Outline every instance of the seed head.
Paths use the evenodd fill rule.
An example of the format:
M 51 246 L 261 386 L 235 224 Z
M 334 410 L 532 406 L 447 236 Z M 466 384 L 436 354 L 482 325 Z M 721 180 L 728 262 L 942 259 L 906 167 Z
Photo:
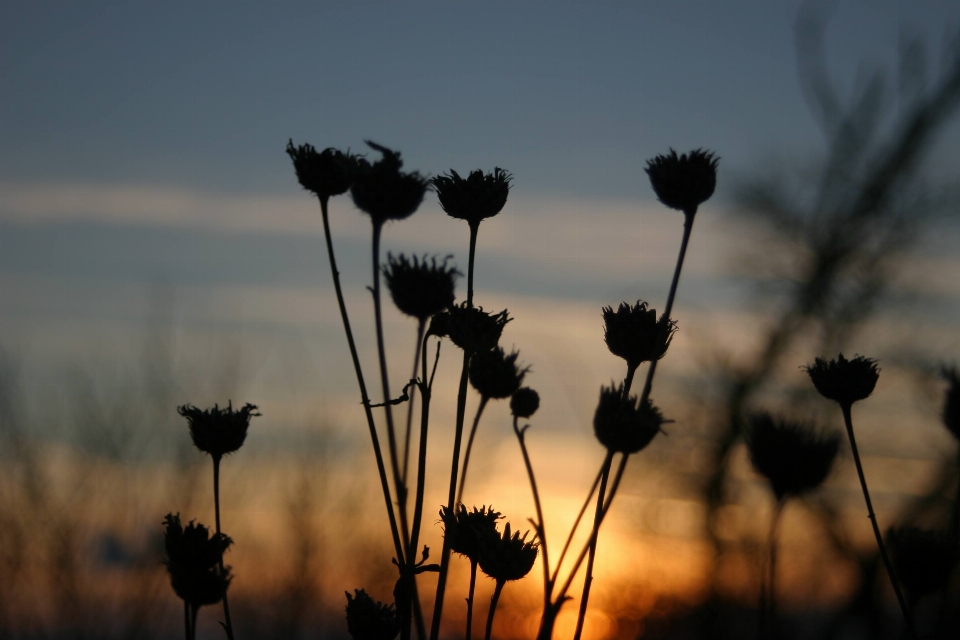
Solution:
M 655 309 L 648 309 L 646 302 L 638 301 L 633 307 L 625 302 L 621 302 L 616 312 L 610 307 L 602 307 L 602 313 L 605 325 L 604 338 L 611 353 L 625 359 L 629 368 L 634 369 L 642 363 L 660 359 L 664 356 L 676 330 L 676 322 L 662 315 L 658 321 Z
M 747 443 L 754 468 L 770 482 L 772 489 L 778 500 L 791 496 L 797 496 L 815 489 L 825 480 L 832 467 L 839 449 L 840 439 L 838 434 L 822 434 L 805 424 L 772 418 L 768 413 L 760 413 L 749 417 L 747 428 Z
M 508 356 L 500 346 L 488 351 L 483 351 L 476 354 L 471 358 L 469 369 L 469 380 L 474 387 L 483 397 L 491 399 L 503 399 L 509 397 L 520 388 L 525 375 L 529 371 L 529 367 L 519 367 L 516 362 L 520 353 L 513 351 Z
M 960 374 L 957 369 L 946 369 L 942 370 L 942 374 L 949 384 L 945 397 L 942 417 L 944 424 L 956 438 L 960 439 Z
M 911 526 L 898 529 L 890 529 L 887 535 L 895 570 L 903 586 L 917 598 L 944 589 L 958 560 L 958 550 L 955 542 L 946 532 L 920 530 Z
M 402 220 L 413 214 L 421 204 L 429 181 L 416 172 L 410 173 L 401 172 L 402 163 L 399 153 L 367 140 L 369 146 L 384 156 L 372 165 L 361 158 L 358 162 L 358 170 L 351 187 L 351 192 L 355 205 L 370 216 L 374 224 L 382 224 L 388 220 Z
M 501 168 L 495 168 L 494 172 L 485 174 L 480 170 L 472 171 L 465 180 L 455 171 L 451 169 L 449 174 L 435 177 L 432 182 L 443 210 L 452 217 L 465 220 L 472 225 L 478 225 L 483 219 L 495 216 L 502 210 L 506 203 L 512 178 L 511 174 Z
M 713 153 L 698 149 L 678 157 L 672 148 L 669 155 L 659 155 L 647 162 L 646 172 L 650 178 L 651 184 L 660 202 L 670 208 L 682 211 L 689 216 L 695 215 L 699 205 L 711 197 L 715 190 L 717 169 L 719 158 L 715 158 Z
M 648 445 L 660 430 L 665 421 L 660 411 L 654 406 L 649 398 L 640 407 L 637 396 L 623 397 L 623 383 L 618 386 L 602 387 L 594 419 L 594 432 L 601 444 L 611 451 L 627 454 L 637 453 Z
M 504 326 L 511 320 L 506 309 L 496 314 L 485 313 L 482 308 L 470 307 L 465 302 L 459 305 L 453 305 L 448 310 L 447 329 L 450 339 L 459 347 L 471 355 L 491 350 L 497 346 Z
M 482 542 L 486 538 L 499 536 L 495 522 L 503 517 L 500 513 L 484 505 L 479 510 L 474 506 L 471 512 L 462 504 L 458 504 L 452 511 L 445 506 L 441 508 L 440 515 L 444 528 L 444 536 L 452 551 L 461 555 L 474 562 L 479 562 Z
M 533 389 L 526 387 L 521 387 L 512 394 L 510 404 L 512 415 L 518 418 L 529 418 L 539 409 L 540 399 L 538 393 Z
M 295 147 L 290 139 L 286 151 L 292 160 L 299 183 L 306 189 L 313 192 L 322 200 L 345 192 L 351 187 L 357 168 L 357 156 L 342 152 L 333 148 L 328 148 L 319 154 L 312 145 L 306 144 Z
M 496 535 L 483 539 L 479 563 L 481 569 L 485 574 L 499 582 L 513 581 L 523 578 L 532 569 L 538 554 L 539 543 L 533 538 L 527 542 L 528 531 L 521 537 L 519 531 L 512 534 L 510 524 L 506 523 L 502 536 Z
M 187 419 L 194 444 L 199 449 L 210 454 L 215 458 L 219 458 L 226 454 L 238 450 L 244 443 L 251 417 L 262 415 L 256 412 L 257 406 L 249 403 L 235 411 L 230 401 L 226 408 L 220 410 L 216 404 L 212 409 L 201 410 L 189 404 L 178 407 L 179 414 Z
M 363 589 L 355 590 L 355 595 L 351 596 L 348 592 L 344 592 L 347 598 L 346 613 L 348 631 L 353 640 L 394 640 L 400 632 L 400 628 L 396 618 L 396 612 L 393 604 L 386 605 L 378 601 L 374 601 Z
M 222 553 L 232 544 L 232 540 L 225 535 L 211 534 L 206 526 L 192 522 L 183 528 L 178 514 L 167 514 L 164 521 L 165 530 L 164 539 L 166 554 L 165 564 L 169 573 L 172 586 L 177 596 L 194 607 L 214 604 L 220 601 L 231 580 L 230 567 L 226 567 L 223 576 L 219 571 L 219 565 Z
M 444 310 L 454 302 L 454 282 L 459 273 L 455 267 L 446 265 L 453 256 L 446 256 L 439 265 L 436 257 L 431 258 L 429 264 L 425 255 L 421 261 L 415 256 L 409 260 L 401 253 L 396 259 L 388 252 L 388 264 L 383 267 L 384 277 L 392 298 L 399 310 L 405 314 L 423 321 Z
M 837 359 L 828 361 L 816 357 L 814 365 L 809 365 L 805 369 L 818 392 L 824 397 L 847 406 L 871 396 L 880 374 L 875 360 L 857 355 L 853 360 L 847 360 L 840 353 Z

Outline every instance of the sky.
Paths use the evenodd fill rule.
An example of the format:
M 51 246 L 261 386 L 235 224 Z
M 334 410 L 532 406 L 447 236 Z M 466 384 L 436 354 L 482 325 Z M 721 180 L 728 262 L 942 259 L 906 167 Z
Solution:
M 682 384 L 704 368 L 711 343 L 748 351 L 758 334 L 752 285 L 741 267 L 752 233 L 748 220 L 736 215 L 736 187 L 771 169 L 804 167 L 824 153 L 825 141 L 798 82 L 795 25 L 803 3 L 790 0 L 582 2 L 65 2 L 0 0 L 0 352 L 20 362 L 26 391 L 42 412 L 71 369 L 88 370 L 108 396 L 152 365 L 148 340 L 159 335 L 175 379 L 175 404 L 255 401 L 264 413 L 249 441 L 255 447 L 314 420 L 364 429 L 330 280 L 316 201 L 300 188 L 284 149 L 288 140 L 364 152 L 367 139 L 401 151 L 407 168 L 432 176 L 451 170 L 506 168 L 515 178 L 506 209 L 481 227 L 477 265 L 478 301 L 486 308 L 512 310 L 504 341 L 519 349 L 544 402 L 538 419 L 564 437 L 538 446 L 532 456 L 553 484 L 578 487 L 550 498 L 560 501 L 589 481 L 602 454 L 589 429 L 599 386 L 624 374 L 602 344 L 601 306 L 643 298 L 662 306 L 681 232 L 681 217 L 658 204 L 642 167 L 656 154 L 706 147 L 721 156 L 716 196 L 700 209 L 676 310 L 681 323 L 668 366 L 658 370 L 658 398 L 668 410 L 681 405 Z M 853 0 L 812 5 L 828 19 L 823 56 L 839 94 L 846 100 L 877 70 L 887 74 L 886 113 L 897 113 L 897 51 L 904 39 L 919 37 L 928 44 L 929 77 L 936 78 L 945 37 L 960 32 L 960 2 Z M 923 345 L 946 359 L 960 359 L 955 322 L 960 313 L 960 230 L 939 228 L 902 272 L 941 319 L 939 328 L 923 327 Z M 369 221 L 343 196 L 331 204 L 340 265 L 369 377 L 374 363 L 369 314 Z M 467 230 L 428 197 L 416 216 L 384 230 L 385 250 L 452 255 L 465 271 Z M 408 378 L 414 326 L 390 309 L 386 319 L 392 380 Z M 960 159 L 960 121 L 947 126 L 929 154 L 929 167 L 955 181 Z M 910 440 L 890 429 L 901 456 L 933 457 L 945 446 L 938 434 Z M 440 364 L 437 396 L 452 397 L 458 366 L 450 356 Z M 555 460 L 589 440 L 588 461 L 558 467 Z M 508 409 L 497 404 L 484 415 L 507 435 Z M 477 462 L 477 487 L 497 489 L 496 475 Z M 433 416 L 440 425 L 453 423 L 453 405 L 438 403 Z M 688 509 L 693 502 L 667 494 L 658 508 Z M 679 423 L 672 437 L 684 449 L 685 426 Z M 872 415 L 898 415 L 881 401 Z M 437 433 L 438 450 L 447 451 L 449 434 Z M 890 374 L 901 401 L 907 384 Z M 498 440 L 477 445 L 497 453 Z

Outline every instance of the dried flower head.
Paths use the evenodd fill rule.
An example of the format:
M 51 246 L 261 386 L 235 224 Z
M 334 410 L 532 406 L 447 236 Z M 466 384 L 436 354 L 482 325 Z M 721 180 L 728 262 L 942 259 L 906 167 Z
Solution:
M 525 540 L 530 532 L 525 532 L 521 538 L 519 530 L 511 535 L 510 523 L 506 523 L 502 536 L 496 535 L 483 539 L 479 562 L 481 570 L 490 577 L 500 582 L 512 581 L 521 579 L 532 569 L 538 554 L 539 544 L 534 537 L 529 541 Z
M 351 187 L 357 168 L 357 156 L 342 152 L 332 147 L 318 153 L 312 145 L 306 144 L 295 147 L 290 139 L 286 151 L 292 160 L 299 183 L 306 189 L 313 192 L 322 200 L 344 193 Z
M 636 453 L 646 447 L 661 430 L 661 426 L 666 422 L 662 415 L 649 398 L 640 406 L 637 396 L 623 397 L 623 383 L 617 386 L 602 387 L 594 419 L 594 431 L 597 438 L 608 450 L 628 454 Z
M 382 224 L 388 220 L 402 220 L 413 214 L 421 204 L 429 181 L 416 172 L 410 173 L 401 172 L 402 163 L 399 153 L 367 140 L 370 147 L 381 153 L 383 157 L 372 165 L 362 158 L 358 162 L 358 169 L 351 187 L 351 192 L 355 205 L 370 216 L 374 224 Z
M 602 312 L 605 325 L 604 338 L 611 353 L 625 359 L 629 367 L 634 369 L 642 363 L 660 359 L 664 356 L 676 330 L 676 322 L 662 315 L 658 321 L 655 309 L 648 309 L 646 302 L 638 301 L 633 307 L 625 302 L 621 302 L 616 312 L 610 307 L 603 307 Z
M 871 395 L 879 377 L 879 371 L 876 360 L 857 355 L 851 360 L 847 360 L 840 353 L 837 359 L 828 361 L 817 357 L 814 364 L 805 368 L 817 391 L 826 398 L 848 406 Z
M 189 404 L 178 407 L 179 414 L 187 418 L 193 442 L 197 448 L 217 458 L 237 450 L 244 444 L 251 416 L 262 415 L 256 412 L 257 406 L 249 403 L 235 411 L 230 401 L 227 408 L 221 409 L 216 405 L 211 409 L 201 410 Z
M 388 253 L 387 265 L 383 267 L 385 281 L 394 302 L 401 312 L 423 321 L 443 311 L 454 302 L 454 284 L 456 276 L 461 275 L 454 266 L 448 266 L 448 262 L 453 256 L 446 256 L 439 265 L 436 257 L 431 258 L 429 264 L 425 255 L 421 261 L 414 255 L 411 260 L 402 254 L 395 258 Z
M 647 162 L 646 172 L 650 178 L 651 184 L 660 202 L 670 208 L 682 211 L 687 215 L 691 216 L 695 214 L 699 206 L 713 195 L 716 184 L 716 176 L 719 159 L 712 153 L 698 149 L 678 157 L 672 148 L 669 155 L 659 155 Z
M 432 182 L 437 193 L 440 204 L 444 211 L 452 217 L 465 220 L 472 225 L 478 225 L 484 219 L 497 215 L 505 205 L 510 188 L 511 174 L 498 167 L 493 172 L 485 174 L 480 170 L 472 171 L 465 180 L 452 169 L 449 174 L 435 177 Z
M 949 384 L 945 397 L 942 417 L 944 424 L 956 438 L 960 439 L 960 374 L 957 369 L 950 369 L 944 368 L 942 375 Z
M 373 600 L 363 589 L 358 589 L 353 597 L 347 591 L 345 594 L 347 599 L 346 612 L 348 631 L 353 640 L 394 640 L 400 632 L 400 628 L 393 603 L 388 605 Z
M 520 367 L 516 364 L 519 354 L 516 350 L 507 355 L 501 347 L 496 347 L 492 350 L 479 352 L 472 357 L 469 367 L 469 381 L 483 397 L 491 399 L 503 399 L 509 397 L 520 388 L 525 375 L 529 371 L 529 367 Z
M 887 537 L 895 570 L 903 586 L 917 598 L 941 590 L 945 588 L 956 565 L 959 557 L 956 542 L 945 532 L 923 530 L 911 527 L 906 527 L 899 529 L 889 529 Z
M 223 576 L 219 571 L 220 556 L 232 543 L 231 539 L 225 535 L 211 534 L 207 527 L 191 522 L 183 528 L 178 514 L 167 514 L 163 523 L 165 527 L 164 542 L 167 557 L 164 562 L 170 575 L 171 584 L 177 596 L 194 607 L 214 604 L 220 601 L 231 580 L 230 567 L 226 567 Z
M 540 399 L 538 393 L 533 389 L 526 387 L 522 387 L 514 392 L 511 397 L 510 406 L 512 414 L 518 418 L 529 418 L 539 409 Z
M 474 562 L 479 562 L 482 542 L 485 538 L 498 536 L 496 521 L 502 518 L 501 514 L 490 507 L 482 506 L 479 510 L 474 506 L 471 512 L 462 504 L 458 504 L 452 511 L 445 506 L 441 508 L 440 515 L 444 528 L 444 536 L 452 551 L 461 555 Z
M 497 346 L 504 326 L 511 320 L 508 315 L 508 311 L 504 310 L 496 314 L 491 314 L 483 311 L 482 307 L 471 307 L 465 302 L 459 305 L 453 305 L 447 310 L 448 318 L 445 322 L 449 337 L 455 344 L 469 354 L 473 355 L 482 352 L 491 350 Z
M 809 425 L 774 418 L 765 412 L 749 417 L 747 428 L 747 443 L 753 465 L 760 474 L 767 478 L 777 499 L 800 495 L 816 488 L 823 482 L 831 470 L 839 449 L 840 435 L 819 433 Z

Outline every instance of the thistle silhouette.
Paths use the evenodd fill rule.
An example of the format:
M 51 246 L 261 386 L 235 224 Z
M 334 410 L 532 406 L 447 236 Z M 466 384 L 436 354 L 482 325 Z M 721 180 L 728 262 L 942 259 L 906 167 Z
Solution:
M 484 506 L 479 509 L 468 510 L 463 504 L 458 504 L 455 509 L 441 508 L 440 515 L 444 530 L 444 540 L 452 552 L 462 555 L 470 561 L 471 567 L 470 582 L 467 601 L 466 639 L 470 640 L 472 633 L 472 621 L 477 569 L 485 539 L 499 536 L 495 522 L 503 517 L 500 513 Z
M 373 599 L 362 589 L 358 589 L 352 597 L 349 592 L 345 592 L 347 600 L 346 611 L 346 616 L 348 631 L 353 640 L 393 640 L 401 633 L 394 605 L 387 605 Z
M 480 568 L 484 573 L 495 580 L 496 585 L 491 601 L 486 624 L 485 640 L 490 640 L 493 622 L 499 599 L 506 582 L 518 580 L 526 576 L 532 568 L 537 558 L 539 545 L 534 539 L 527 541 L 528 531 L 521 536 L 518 530 L 511 535 L 511 525 L 507 523 L 502 534 L 486 537 L 481 541 Z

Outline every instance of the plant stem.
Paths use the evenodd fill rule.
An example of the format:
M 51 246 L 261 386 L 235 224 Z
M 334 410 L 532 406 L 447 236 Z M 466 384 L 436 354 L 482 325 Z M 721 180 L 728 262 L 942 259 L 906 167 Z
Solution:
M 191 640 L 191 627 L 190 610 L 190 606 L 188 602 L 184 600 L 185 631 L 185 636 L 186 640 Z
M 491 599 L 491 603 L 487 619 L 485 635 L 485 640 L 490 640 L 493 621 L 497 605 L 505 582 L 497 580 L 494 593 Z
M 199 606 L 191 606 L 191 610 L 190 617 L 191 620 L 190 625 L 190 636 L 191 640 L 196 640 L 196 629 Z
M 427 350 L 427 342 L 422 340 L 422 352 L 424 380 L 421 390 L 422 399 L 420 437 L 418 457 L 418 463 L 415 505 L 412 527 L 410 551 L 408 557 L 414 559 L 416 558 L 416 552 L 419 545 L 419 535 L 421 526 L 425 484 L 425 471 L 430 404 L 432 393 L 431 385 L 426 382 L 427 360 L 426 356 Z
M 215 513 L 216 531 L 218 539 L 218 544 L 221 536 L 220 501 L 219 500 L 219 470 L 221 457 L 218 455 L 213 455 L 213 462 L 214 490 L 215 502 Z M 224 582 L 223 599 L 225 622 L 225 630 L 229 640 L 234 640 L 234 637 L 230 614 L 227 593 L 227 584 Z M 219 569 L 221 578 L 225 576 L 225 569 L 223 560 L 222 545 L 219 557 Z
M 570 532 L 561 553 L 551 578 L 551 585 L 555 584 L 558 578 L 559 571 L 568 550 L 572 542 L 574 535 L 591 500 L 602 478 L 602 464 L 601 467 L 582 506 L 574 523 L 571 528 Z
M 382 454 L 362 371 L 345 304 L 334 252 L 329 224 L 328 207 L 328 198 L 320 198 L 322 218 L 328 255 L 340 313 L 359 386 L 363 406 L 374 451 L 380 481 L 398 562 L 403 562 L 404 551 L 398 529 Z
M 875 515 L 865 479 L 855 438 L 852 422 L 851 407 L 850 403 L 840 403 L 841 408 L 854 459 L 868 512 L 881 557 L 889 578 L 894 589 L 898 602 L 912 638 L 917 638 L 914 622 L 899 585 L 897 577 L 889 558 Z
M 465 412 L 470 354 L 464 350 L 461 376 L 458 392 L 458 397 L 454 444 L 451 466 L 451 473 L 449 486 L 448 509 L 452 511 L 455 505 L 455 495 L 457 484 L 460 450 Z M 449 566 L 450 548 L 445 537 L 443 547 L 430 635 L 430 640 L 438 640 L 447 577 Z M 479 223 L 470 223 L 470 232 L 468 269 L 468 287 L 467 300 L 468 308 L 473 308 L 473 293 L 475 254 Z
M 471 455 L 473 442 L 476 434 L 481 416 L 489 398 L 485 396 L 481 396 L 481 400 L 474 419 L 468 441 L 463 463 L 462 470 L 460 476 L 460 482 L 455 503 L 462 503 L 464 489 L 468 466 Z
M 465 640 L 471 640 L 472 630 L 472 621 L 476 579 L 477 567 L 477 560 L 471 560 L 471 569 L 469 589 L 467 603 L 466 629 L 465 636 Z
M 410 389 L 409 395 L 404 447 L 402 471 L 401 477 L 403 485 L 407 487 L 409 454 L 413 415 L 417 385 L 414 383 Z M 419 368 L 420 352 L 426 326 L 426 320 L 419 320 L 416 338 L 415 352 L 413 368 L 411 376 L 411 380 L 416 380 Z M 424 375 L 426 375 L 426 370 L 424 367 Z
M 784 504 L 784 499 L 778 499 L 772 513 L 768 541 L 769 554 L 768 573 L 766 580 L 766 590 L 761 585 L 761 608 L 760 615 L 761 639 L 769 636 L 770 640 L 775 640 L 778 636 L 776 597 L 776 569 L 777 547 L 777 531 Z
M 577 623 L 573 640 L 580 640 L 585 619 L 593 577 L 593 572 L 599 529 L 599 521 L 602 515 L 607 484 L 613 457 L 613 451 L 607 453 L 602 469 L 594 522 L 594 529 L 595 533 L 590 540 L 587 564 L 578 615 Z
M 513 422 L 513 429 L 518 440 L 531 486 L 537 517 L 537 534 L 541 543 L 544 584 L 544 605 L 549 607 L 552 584 L 550 580 L 549 559 L 545 529 L 545 523 L 539 494 L 532 466 L 525 443 L 525 431 L 526 427 L 522 430 L 518 428 L 518 418 L 514 415 Z

